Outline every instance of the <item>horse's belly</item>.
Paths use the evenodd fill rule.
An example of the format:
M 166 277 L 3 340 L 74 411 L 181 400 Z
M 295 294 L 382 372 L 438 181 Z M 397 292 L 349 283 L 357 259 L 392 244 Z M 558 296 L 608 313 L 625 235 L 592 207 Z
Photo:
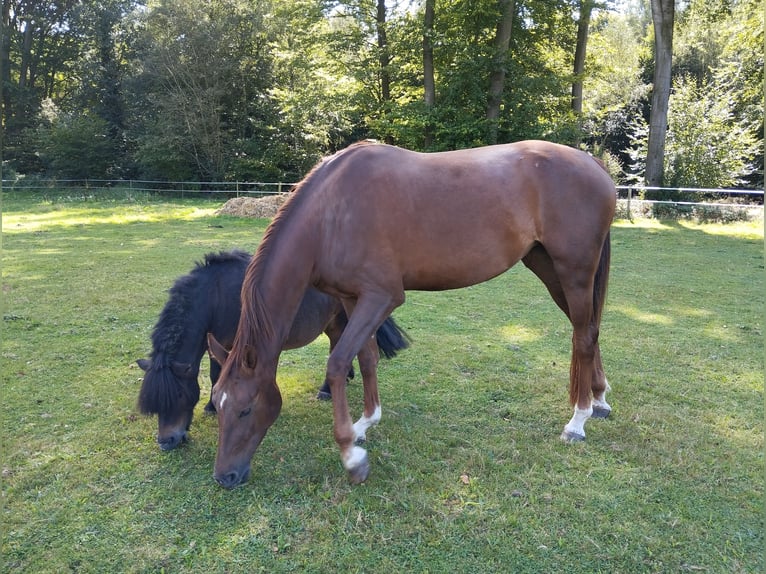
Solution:
M 451 249 L 425 251 L 416 255 L 411 252 L 405 259 L 401 271 L 404 290 L 428 290 L 432 291 L 462 288 L 484 282 L 503 273 L 518 262 L 529 250 L 528 246 L 500 244 L 486 245 L 477 244 L 472 246 L 455 246 Z

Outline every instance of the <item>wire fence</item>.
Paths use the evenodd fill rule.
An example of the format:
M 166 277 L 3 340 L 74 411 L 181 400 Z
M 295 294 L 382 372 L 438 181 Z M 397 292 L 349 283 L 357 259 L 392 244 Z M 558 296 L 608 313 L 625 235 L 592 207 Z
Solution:
M 289 192 L 297 184 L 292 182 L 217 182 L 138 180 L 72 179 L 20 178 L 15 180 L 2 180 L 2 191 L 14 194 L 35 194 L 53 198 L 90 199 L 117 197 L 138 200 L 162 199 L 167 197 L 204 198 L 220 201 L 236 197 L 260 197 Z M 634 216 L 690 215 L 696 217 L 712 212 L 746 213 L 756 217 L 763 215 L 764 191 L 751 189 L 670 188 L 620 184 L 617 188 L 620 216 L 630 218 Z

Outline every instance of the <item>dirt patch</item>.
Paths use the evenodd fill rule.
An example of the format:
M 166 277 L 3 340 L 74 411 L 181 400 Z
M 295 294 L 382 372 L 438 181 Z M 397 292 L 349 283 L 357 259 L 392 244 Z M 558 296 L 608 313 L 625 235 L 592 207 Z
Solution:
M 284 193 L 265 196 L 259 198 L 245 197 L 231 198 L 224 206 L 215 213 L 218 215 L 227 215 L 240 217 L 263 218 L 273 218 L 277 211 L 286 200 L 289 194 Z

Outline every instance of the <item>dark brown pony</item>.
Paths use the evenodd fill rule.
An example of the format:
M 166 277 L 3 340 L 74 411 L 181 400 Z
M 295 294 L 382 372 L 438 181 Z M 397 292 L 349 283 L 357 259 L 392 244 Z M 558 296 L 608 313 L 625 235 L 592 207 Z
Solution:
M 232 488 L 248 478 L 252 455 L 279 414 L 282 400 L 276 384 L 277 359 L 303 294 L 309 284 L 342 300 L 350 320 L 329 358 L 326 376 L 332 390 L 335 437 L 343 464 L 354 484 L 365 480 L 370 472 L 366 451 L 358 445 L 368 428 L 381 420 L 375 373 L 364 376 L 364 414 L 352 425 L 345 389 L 345 378 L 354 355 L 377 355 L 372 334 L 388 315 L 405 300 L 405 290 L 447 290 L 476 284 L 497 276 L 521 260 L 542 280 L 552 297 L 573 325 L 570 397 L 575 412 L 561 435 L 567 441 L 585 439 L 584 423 L 591 415 L 607 416 L 610 408 L 604 399 L 607 386 L 597 341 L 608 277 L 610 254 L 609 232 L 616 201 L 615 186 L 603 168 L 587 153 L 538 140 L 459 151 L 421 154 L 386 145 L 356 144 L 324 160 L 307 176 L 271 224 L 246 273 L 242 291 L 242 312 L 231 354 L 210 340 L 211 350 L 224 365 L 213 394 L 218 413 L 219 437 L 214 476 L 223 487 Z

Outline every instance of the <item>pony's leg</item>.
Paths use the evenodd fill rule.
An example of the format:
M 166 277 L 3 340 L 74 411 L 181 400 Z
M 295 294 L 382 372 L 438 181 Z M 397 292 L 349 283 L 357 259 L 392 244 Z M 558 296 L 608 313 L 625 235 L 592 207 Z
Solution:
M 350 481 L 357 484 L 365 481 L 369 473 L 369 464 L 366 450 L 356 444 L 357 431 L 352 424 L 346 394 L 345 378 L 353 358 L 361 352 L 363 347 L 368 347 L 377 328 L 393 310 L 395 305 L 389 296 L 381 295 L 376 296 L 368 295 L 359 299 L 344 331 L 327 363 L 327 379 L 331 387 L 334 422 L 334 436 L 340 450 L 342 462 L 349 475 Z M 374 393 L 368 386 L 373 387 L 369 378 L 364 378 L 366 411 L 368 400 L 367 394 L 370 390 L 370 407 L 377 398 L 377 383 L 375 378 Z M 365 414 L 371 418 L 376 414 L 374 410 Z M 374 366 L 369 362 L 368 367 Z
M 204 412 L 207 414 L 215 414 L 216 410 L 212 400 L 212 391 L 220 375 L 221 367 L 219 363 L 211 357 L 210 362 L 210 367 L 211 389 L 210 399 L 204 408 Z
M 378 394 L 377 367 L 379 360 L 379 352 L 374 334 L 362 348 L 357 356 L 363 381 L 364 397 L 364 411 L 361 417 L 353 426 L 355 434 L 355 444 L 359 445 L 365 442 L 367 429 L 375 425 L 380 421 L 382 413 Z
M 328 338 L 330 343 L 330 354 L 333 351 L 347 323 L 347 316 L 345 312 L 339 312 L 333 317 L 325 328 L 324 331 Z M 316 399 L 328 402 L 331 398 L 331 391 L 328 382 L 324 381 L 317 394 Z M 347 375 L 347 382 L 354 378 L 354 370 L 353 363 Z

